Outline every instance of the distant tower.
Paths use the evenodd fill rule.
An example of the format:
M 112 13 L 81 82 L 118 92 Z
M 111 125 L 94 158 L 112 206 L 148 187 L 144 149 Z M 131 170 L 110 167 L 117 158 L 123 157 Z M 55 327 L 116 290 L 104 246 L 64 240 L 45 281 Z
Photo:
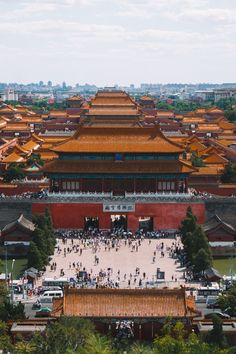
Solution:
M 67 85 L 66 87 L 66 82 L 64 80 L 62 83 L 62 88 L 65 89 L 66 89 Z
M 52 87 L 52 81 L 48 81 L 47 85 L 49 86 L 47 87 Z
M 43 81 L 39 81 L 39 86 L 43 86 L 44 85 Z

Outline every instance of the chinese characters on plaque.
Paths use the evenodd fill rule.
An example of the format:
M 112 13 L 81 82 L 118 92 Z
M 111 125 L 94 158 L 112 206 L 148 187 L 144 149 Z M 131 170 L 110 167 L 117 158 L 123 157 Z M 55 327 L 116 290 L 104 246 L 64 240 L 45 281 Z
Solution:
M 103 211 L 106 212 L 134 212 L 135 210 L 135 205 L 133 204 L 103 204 Z

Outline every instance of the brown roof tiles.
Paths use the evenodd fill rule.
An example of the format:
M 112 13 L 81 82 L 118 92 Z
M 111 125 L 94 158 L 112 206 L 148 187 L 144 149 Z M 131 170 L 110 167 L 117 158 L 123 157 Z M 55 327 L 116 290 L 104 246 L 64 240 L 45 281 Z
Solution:
M 64 300 L 60 302 L 58 301 L 54 301 L 53 312 L 56 316 L 60 316 L 60 311 L 57 310 L 61 307 L 61 313 L 66 316 L 90 317 L 113 317 L 118 318 L 157 317 L 165 317 L 169 316 L 174 317 L 184 317 L 191 316 L 194 314 L 188 310 L 184 289 L 128 289 L 111 289 L 107 288 L 103 289 L 70 289 L 65 290 Z

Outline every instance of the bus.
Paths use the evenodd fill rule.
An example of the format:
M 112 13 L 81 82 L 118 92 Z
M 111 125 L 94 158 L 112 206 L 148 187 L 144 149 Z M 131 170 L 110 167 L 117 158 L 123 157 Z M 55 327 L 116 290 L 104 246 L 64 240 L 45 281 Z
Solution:
M 47 288 L 54 287 L 61 287 L 62 290 L 65 286 L 66 286 L 70 284 L 68 278 L 62 277 L 58 278 L 55 278 L 57 279 L 51 278 L 44 278 L 42 282 L 42 286 L 45 287 L 49 287 Z
M 206 300 L 208 296 L 212 296 L 216 297 L 219 296 L 222 291 L 217 283 L 215 286 L 211 286 L 203 287 L 198 288 L 197 291 L 196 301 L 199 302 L 206 302 Z

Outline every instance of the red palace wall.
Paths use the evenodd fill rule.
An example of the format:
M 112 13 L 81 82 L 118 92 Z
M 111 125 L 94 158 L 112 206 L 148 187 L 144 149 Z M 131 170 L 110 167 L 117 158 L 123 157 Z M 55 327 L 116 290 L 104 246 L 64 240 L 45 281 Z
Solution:
M 205 206 L 204 202 L 194 203 L 180 203 L 176 203 L 137 203 L 136 205 L 135 212 L 127 213 L 120 213 L 127 215 L 128 225 L 128 229 L 135 231 L 138 229 L 139 223 L 139 217 L 145 216 L 146 217 L 153 217 L 153 224 L 154 230 L 161 229 L 177 229 L 186 215 L 187 206 L 191 206 L 193 212 L 197 217 L 199 223 L 203 224 L 205 221 Z M 111 221 L 110 216 L 114 214 L 119 214 L 116 212 L 103 212 L 103 203 L 51 203 L 33 202 L 32 209 L 33 214 L 44 212 L 45 208 L 49 208 L 52 216 L 54 227 L 64 229 L 84 229 L 84 217 L 99 217 L 99 228 L 102 230 L 109 230 L 111 226 Z

